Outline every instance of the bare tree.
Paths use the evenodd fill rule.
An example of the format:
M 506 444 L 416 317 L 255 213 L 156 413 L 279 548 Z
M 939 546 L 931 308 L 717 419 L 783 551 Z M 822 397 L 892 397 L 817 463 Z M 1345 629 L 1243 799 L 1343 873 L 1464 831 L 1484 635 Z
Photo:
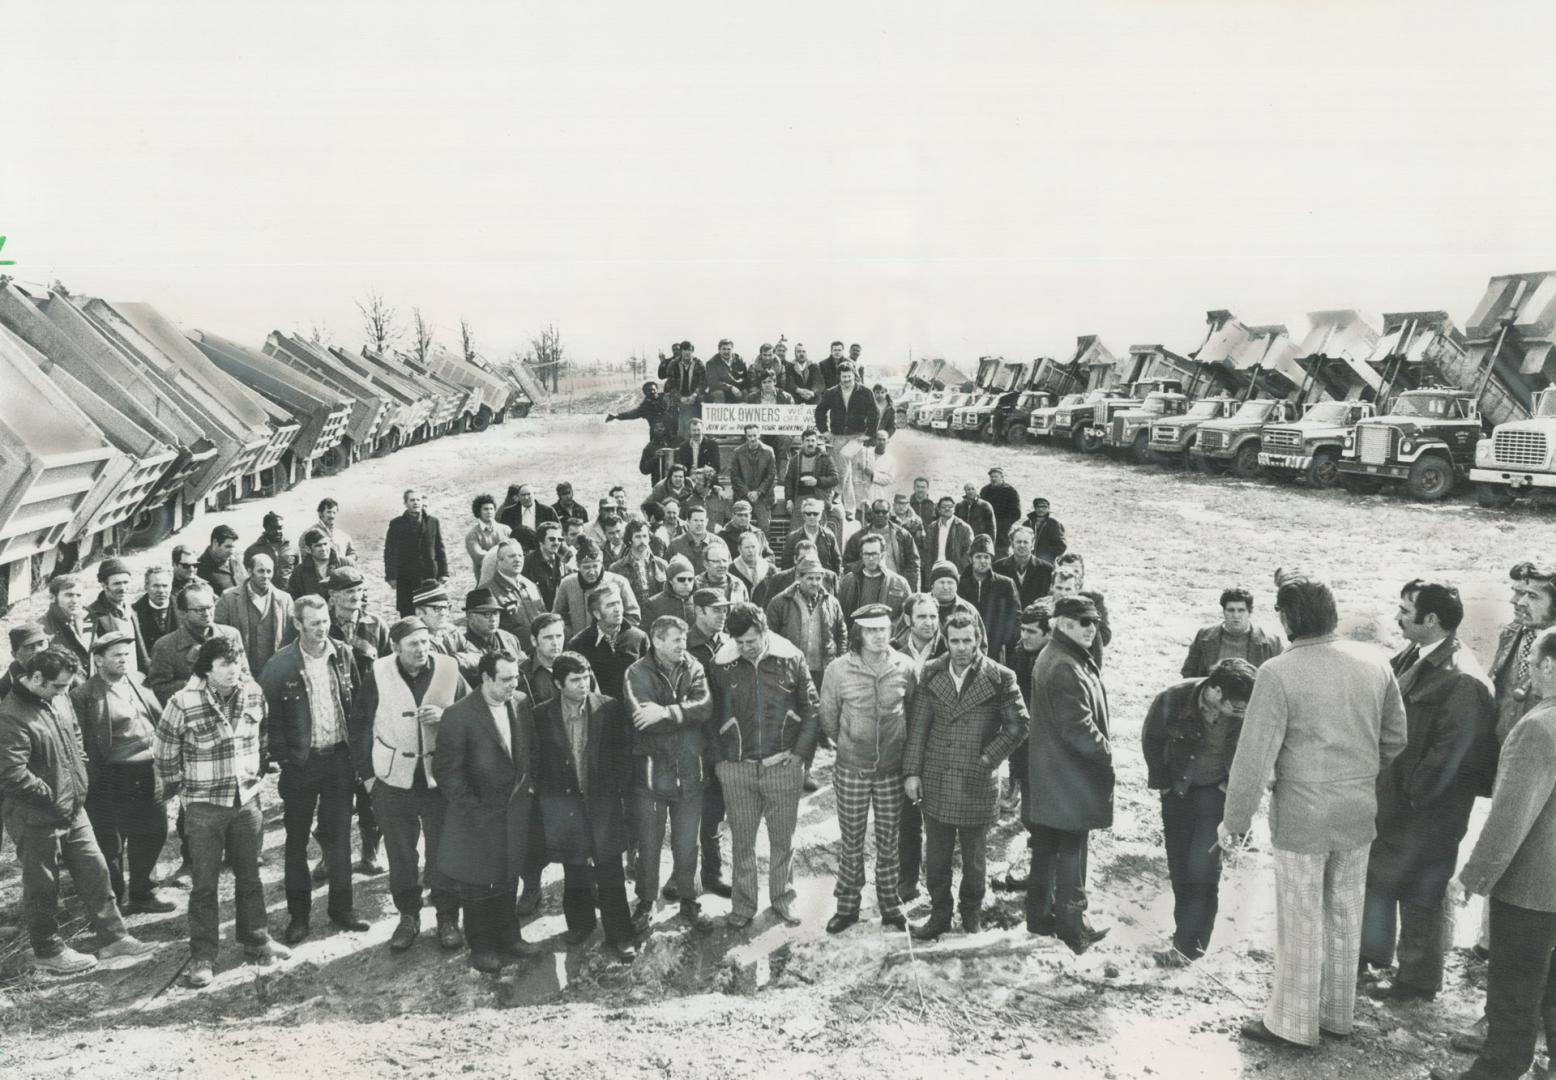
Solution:
M 459 320 L 459 330 L 461 350 L 464 359 L 468 362 L 474 362 L 476 357 L 473 341 L 473 331 L 468 318 L 461 316 Z
M 296 327 L 297 335 L 310 342 L 317 345 L 328 345 L 332 340 L 332 335 L 326 319 L 318 318 L 311 321 L 306 328 L 300 325 Z
M 412 325 L 412 332 L 411 355 L 421 364 L 425 364 L 431 350 L 433 342 L 433 330 L 431 325 L 424 317 L 419 307 L 413 307 L 411 311 Z
M 375 290 L 370 290 L 364 300 L 355 301 L 362 318 L 368 345 L 380 355 L 386 355 L 389 348 L 400 336 L 401 330 L 397 311 Z

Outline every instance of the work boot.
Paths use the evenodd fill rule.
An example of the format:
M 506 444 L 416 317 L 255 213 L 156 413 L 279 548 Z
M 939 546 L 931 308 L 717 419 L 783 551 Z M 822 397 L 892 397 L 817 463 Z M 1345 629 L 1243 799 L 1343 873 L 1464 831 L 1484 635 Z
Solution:
M 439 917 L 437 921 L 437 939 L 440 947 L 447 951 L 453 951 L 462 948 L 465 942 L 456 919 Z
M 470 958 L 471 966 L 477 971 L 487 974 L 499 974 L 502 968 L 502 956 L 496 952 L 484 948 L 471 951 Z
M 168 880 L 167 884 L 177 888 L 190 888 L 192 884 L 192 869 L 186 860 L 180 863 Z
M 900 913 L 890 915 L 884 915 L 880 918 L 883 929 L 891 929 L 899 931 L 906 931 L 907 925 L 905 916 Z
M 290 920 L 284 932 L 285 943 L 290 947 L 299 944 L 309 936 L 311 929 L 309 916 L 303 915 L 293 915 Z
M 531 959 L 542 955 L 546 952 L 541 946 L 524 940 L 520 934 L 516 933 L 500 945 L 500 951 L 503 955 L 518 959 Z
M 108 959 L 124 957 L 142 957 L 153 953 L 157 947 L 154 943 L 143 941 L 127 934 L 98 949 L 98 959 Z
M 353 911 L 341 913 L 330 913 L 329 918 L 330 923 L 339 929 L 348 932 L 364 932 L 371 929 L 371 925 L 367 920 L 363 919 Z
M 640 935 L 647 932 L 651 924 L 654 907 L 653 900 L 639 900 L 635 906 L 632 915 L 632 924 L 635 932 Z
M 702 881 L 703 892 L 718 896 L 727 899 L 732 898 L 732 887 L 722 879 L 718 872 L 709 873 L 704 871 Z
M 673 881 L 665 883 L 660 892 L 661 897 L 665 900 L 672 903 L 678 903 L 681 899 L 678 889 Z
M 51 974 L 60 975 L 76 974 L 94 968 L 98 963 L 97 957 L 77 951 L 65 946 L 59 952 L 47 957 L 35 955 L 35 966 L 41 970 Z
M 319 860 L 312 870 L 310 875 L 313 883 L 320 884 L 327 882 L 329 879 L 329 870 L 327 858 L 322 855 Z
M 407 913 L 400 916 L 399 923 L 389 939 L 389 948 L 393 951 L 402 952 L 411 948 L 420 933 L 420 915 Z
M 837 934 L 846 930 L 858 922 L 860 915 L 856 912 L 848 913 L 836 912 L 828 921 L 824 930 L 829 934 Z
M 185 980 L 187 987 L 198 989 L 207 987 L 214 981 L 214 964 L 209 961 L 193 961 L 188 971 Z
M 928 920 L 924 923 L 911 927 L 911 935 L 916 940 L 935 941 L 947 931 L 951 929 L 952 921 L 950 913 L 946 912 L 932 912 Z
M 154 891 L 146 894 L 131 896 L 123 912 L 128 915 L 169 913 L 176 910 L 176 905 L 172 902 L 161 899 Z
M 961 921 L 965 933 L 974 934 L 981 932 L 981 910 L 968 910 L 961 913 Z
M 364 853 L 363 857 L 353 864 L 353 872 L 361 876 L 370 877 L 381 876 L 387 872 L 386 868 L 377 861 L 376 855 L 371 855 Z

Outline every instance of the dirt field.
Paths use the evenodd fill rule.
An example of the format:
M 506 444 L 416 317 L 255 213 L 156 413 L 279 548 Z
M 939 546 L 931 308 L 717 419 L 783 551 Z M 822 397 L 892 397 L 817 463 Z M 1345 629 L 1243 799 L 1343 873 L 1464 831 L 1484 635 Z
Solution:
M 1391 645 L 1397 588 L 1413 575 L 1437 575 L 1460 584 L 1470 608 L 1462 634 L 1485 663 L 1507 609 L 1505 571 L 1515 560 L 1549 553 L 1550 520 L 1529 511 L 1490 513 L 1459 503 L 1437 506 L 1202 478 L 1056 451 L 991 448 L 909 432 L 900 436 L 903 482 L 922 472 L 944 493 L 999 463 L 1024 497 L 1047 495 L 1108 601 L 1115 635 L 1105 670 L 1117 737 L 1117 826 L 1091 843 L 1093 921 L 1113 928 L 1109 939 L 1080 959 L 1050 939 L 1028 939 L 1016 899 L 991 892 L 990 928 L 974 940 L 954 932 L 929 949 L 880 932 L 867 888 L 865 921 L 836 940 L 825 935 L 836 832 L 825 754 L 816 773 L 824 786 L 802 805 L 796 865 L 804 925 L 790 930 L 765 913 L 748 932 L 692 941 L 667 909 L 634 969 L 600 964 L 595 943 L 566 952 L 556 881 L 526 936 L 554 954 L 499 981 L 471 973 L 463 955 L 443 955 L 426 935 L 408 955 L 391 957 L 384 944 L 393 925 L 385 878 L 357 882 L 357 907 L 376 923 L 364 936 L 316 932 L 287 963 L 263 975 L 239 963 L 229 929 L 216 985 L 199 994 L 171 984 L 187 953 L 181 892 L 177 914 L 132 918 L 135 933 L 165 946 L 149 963 L 67 979 L 38 979 L 16 945 L 0 956 L 0 1073 L 18 1076 L 728 1076 L 1012 1075 L 1131 1076 L 1411 1077 L 1452 1059 L 1446 1035 L 1479 1015 L 1485 970 L 1455 955 L 1438 1003 L 1389 1008 L 1361 999 L 1355 1038 L 1305 1054 L 1281 1054 L 1239 1041 L 1235 1026 L 1262 1006 L 1271 964 L 1272 873 L 1265 843 L 1225 872 L 1215 946 L 1194 968 L 1164 973 L 1149 958 L 1169 933 L 1171 904 L 1155 796 L 1146 789 L 1137 733 L 1149 697 L 1174 680 L 1194 628 L 1215 618 L 1220 588 L 1241 581 L 1256 592 L 1256 618 L 1270 626 L 1271 572 L 1296 563 L 1328 577 L 1340 597 L 1344 635 Z M 324 494 L 342 501 L 342 522 L 373 567 L 404 487 L 422 486 L 444 526 L 455 591 L 469 587 L 471 572 L 461 544 L 471 496 L 523 477 L 543 488 L 568 476 L 587 507 L 615 481 L 642 486 L 635 467 L 643 428 L 555 415 L 434 442 L 206 519 L 190 531 L 194 543 L 221 521 L 254 538 L 265 509 L 281 508 L 295 538 Z M 282 928 L 280 801 L 267 789 L 266 866 L 272 927 Z M 1003 820 L 991 858 L 991 876 L 1026 861 L 1017 822 Z M 20 889 L 9 855 L 0 871 L 0 921 L 15 922 Z M 1459 941 L 1472 939 L 1478 908 L 1460 914 Z M 172 543 L 131 559 L 136 568 L 167 558 Z M 722 916 L 729 902 L 708 897 L 705 910 Z

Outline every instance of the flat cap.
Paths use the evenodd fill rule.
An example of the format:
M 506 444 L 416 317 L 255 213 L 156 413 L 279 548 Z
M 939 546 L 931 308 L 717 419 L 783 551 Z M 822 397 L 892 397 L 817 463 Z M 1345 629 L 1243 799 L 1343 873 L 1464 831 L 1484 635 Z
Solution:
M 814 573 L 823 573 L 825 569 L 820 561 L 812 554 L 807 554 L 800 557 L 795 563 L 795 578 Z
M 721 591 L 711 588 L 699 588 L 694 591 L 692 598 L 695 605 L 700 608 L 708 608 L 729 607 L 730 603 Z
M 1060 617 L 1077 619 L 1084 618 L 1090 618 L 1095 619 L 1099 617 L 1099 612 L 1093 600 L 1086 596 L 1072 596 L 1062 598 L 1056 601 L 1053 612 L 1055 619 Z
M 104 582 L 111 576 L 118 574 L 131 574 L 130 566 L 120 558 L 106 558 L 100 564 L 97 571 L 97 578 L 99 582 Z
M 890 628 L 892 619 L 891 608 L 887 604 L 873 603 L 862 606 L 854 611 L 851 617 L 854 625 L 866 628 Z
M 328 579 L 327 587 L 330 592 L 350 589 L 362 586 L 364 582 L 362 574 L 355 568 L 351 566 L 341 566 L 332 571 Z
M 118 629 L 98 636 L 93 640 L 90 651 L 94 654 L 102 652 L 115 645 L 135 642 L 135 635 L 129 630 Z
M 391 642 L 397 644 L 406 637 L 419 631 L 425 631 L 429 629 L 423 620 L 415 616 L 409 616 L 401 619 L 394 623 L 389 632 Z
M 8 632 L 10 647 L 13 653 L 19 649 L 34 644 L 46 643 L 50 640 L 48 636 L 37 624 L 26 624 L 19 626 L 11 627 Z
M 931 584 L 942 578 L 948 578 L 959 581 L 961 575 L 955 564 L 947 559 L 935 563 L 929 574 L 929 580 Z

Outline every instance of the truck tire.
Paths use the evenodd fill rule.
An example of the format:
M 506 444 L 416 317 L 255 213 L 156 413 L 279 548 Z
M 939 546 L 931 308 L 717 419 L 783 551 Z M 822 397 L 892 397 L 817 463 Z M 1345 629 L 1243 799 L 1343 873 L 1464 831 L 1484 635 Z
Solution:
M 1480 507 L 1490 509 L 1505 508 L 1513 504 L 1514 498 L 1509 492 L 1499 486 L 1482 482 L 1476 485 L 1476 494 L 1477 502 Z
M 1012 446 L 1024 446 L 1032 442 L 1028 426 L 1024 423 L 1018 421 L 1010 424 L 1005 431 L 1005 442 Z
M 1262 471 L 1258 461 L 1260 446 L 1258 440 L 1249 440 L 1240 446 L 1235 453 L 1231 469 L 1232 474 L 1239 479 L 1250 480 L 1257 478 Z
M 1338 457 L 1333 450 L 1318 450 L 1303 475 L 1308 486 L 1317 489 L 1326 489 L 1334 487 L 1339 480 Z
M 122 547 L 127 548 L 142 548 L 154 546 L 173 533 L 175 513 L 172 501 L 168 500 L 160 504 L 141 510 L 125 532 Z
M 1103 448 L 1104 442 L 1103 438 L 1094 437 L 1087 434 L 1085 427 L 1081 427 L 1076 430 L 1072 438 L 1072 443 L 1075 449 L 1084 453 L 1095 453 Z
M 1411 467 L 1406 480 L 1407 489 L 1413 497 L 1421 501 L 1435 502 L 1444 498 L 1454 489 L 1455 471 L 1451 462 L 1436 454 L 1426 454 L 1419 458 Z
M 1136 435 L 1131 445 L 1131 456 L 1134 463 L 1138 465 L 1150 464 L 1152 460 L 1152 453 L 1149 446 L 1149 433 L 1142 431 Z

